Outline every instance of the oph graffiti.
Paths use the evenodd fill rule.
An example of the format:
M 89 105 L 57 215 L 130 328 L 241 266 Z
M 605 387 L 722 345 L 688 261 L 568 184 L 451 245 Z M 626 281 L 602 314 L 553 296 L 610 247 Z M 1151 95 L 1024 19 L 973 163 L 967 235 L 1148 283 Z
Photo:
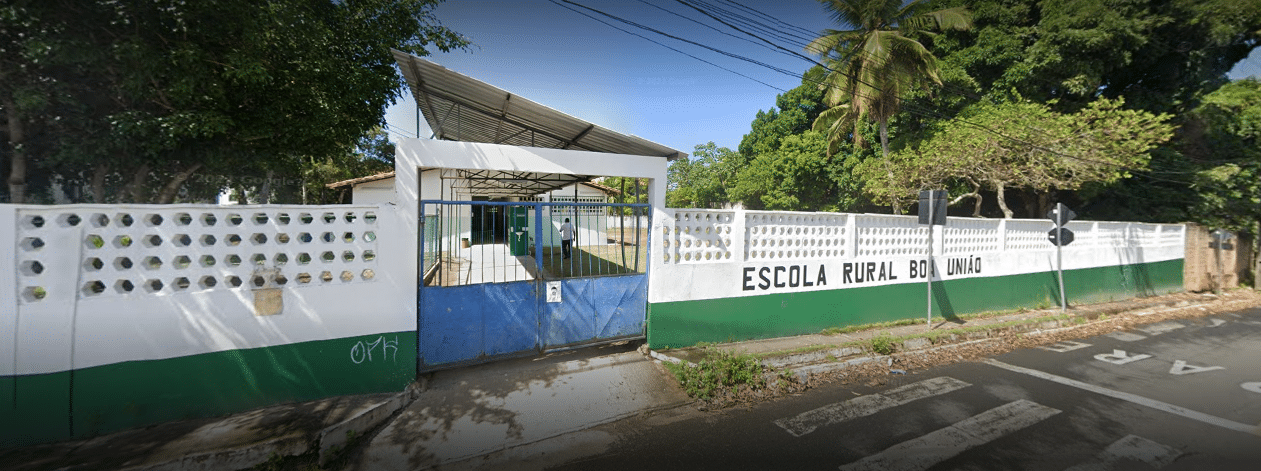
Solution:
M 397 357 L 397 349 L 398 340 L 397 335 L 393 341 L 385 340 L 382 335 L 374 341 L 367 343 L 364 341 L 359 341 L 354 344 L 350 351 L 351 360 L 356 364 L 360 364 L 366 361 L 370 362 L 373 361 L 373 351 L 380 347 L 379 359 L 383 361 L 387 359 L 387 354 L 393 354 L 388 357 L 389 361 L 396 361 Z

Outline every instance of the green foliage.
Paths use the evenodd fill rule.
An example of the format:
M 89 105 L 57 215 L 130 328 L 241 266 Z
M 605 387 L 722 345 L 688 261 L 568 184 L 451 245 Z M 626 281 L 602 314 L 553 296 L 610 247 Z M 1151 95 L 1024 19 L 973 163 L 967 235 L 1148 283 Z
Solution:
M 895 352 L 895 341 L 890 332 L 886 331 L 878 335 L 871 338 L 869 342 L 871 350 L 875 353 L 883 355 L 888 355 Z
M 1248 233 L 1255 232 L 1255 224 L 1261 220 L 1261 82 L 1254 77 L 1228 84 L 1208 95 L 1192 114 L 1187 126 L 1186 153 L 1201 164 L 1202 169 L 1195 176 L 1193 187 L 1200 200 L 1189 216 L 1193 220 L 1210 226 Z
M 810 211 L 844 211 L 857 205 L 856 192 L 851 191 L 856 184 L 849 175 L 853 160 L 847 155 L 827 156 L 827 143 L 822 134 L 811 131 L 783 138 L 778 149 L 759 154 L 738 173 L 735 186 L 729 192 L 732 198 L 743 202 L 750 209 Z
M 667 174 L 667 206 L 678 208 L 721 208 L 729 199 L 727 193 L 727 185 L 734 180 L 742 159 L 736 153 L 725 147 L 717 147 L 712 141 L 704 145 L 698 145 L 689 159 L 676 160 L 670 164 Z
M 16 123 L 30 132 L 5 134 L 9 159 L 27 168 L 10 167 L 10 198 L 24 198 L 23 184 L 28 177 L 52 179 L 83 188 L 83 199 L 99 202 L 162 202 L 203 200 L 223 188 L 249 187 L 254 179 L 300 179 L 307 164 L 353 153 L 361 137 L 381 122 L 385 107 L 401 93 L 402 80 L 395 71 L 391 48 L 424 55 L 427 47 L 442 50 L 463 47 L 467 40 L 439 25 L 431 13 L 436 0 L 363 0 L 351 2 L 308 0 L 186 2 L 182 0 L 158 0 L 139 2 L 49 0 L 18 2 L 0 9 L 0 57 L 0 104 L 10 124 Z M 227 181 L 184 186 L 196 175 L 214 175 Z
M 766 386 L 763 376 L 763 369 L 759 361 L 752 355 L 733 353 L 715 349 L 707 349 L 705 358 L 693 365 L 681 363 L 665 363 L 666 368 L 671 371 L 689 396 L 700 399 L 709 399 L 718 391 L 725 389 L 734 390 L 742 384 L 757 390 Z

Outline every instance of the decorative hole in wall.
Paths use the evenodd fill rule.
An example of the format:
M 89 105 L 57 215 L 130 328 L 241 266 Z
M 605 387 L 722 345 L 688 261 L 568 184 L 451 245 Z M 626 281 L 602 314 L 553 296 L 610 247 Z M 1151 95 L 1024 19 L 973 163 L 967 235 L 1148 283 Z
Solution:
M 326 263 L 336 261 L 336 255 L 331 251 L 326 251 L 321 254 L 321 260 Z
M 119 227 L 129 227 L 133 225 L 135 221 L 133 217 L 129 214 L 122 213 L 124 214 L 120 214 L 116 217 L 116 221 Z
M 262 245 L 267 243 L 268 239 L 266 235 L 262 233 L 256 233 L 251 236 L 251 241 L 256 245 Z
M 297 274 L 297 279 L 299 283 L 303 284 L 307 284 L 312 281 L 312 277 L 309 273 L 304 272 Z
M 148 214 L 144 216 L 144 220 L 147 225 L 151 227 L 159 226 L 164 222 L 164 218 L 159 214 Z
M 307 253 L 303 252 L 298 254 L 296 259 L 298 264 L 303 265 L 309 264 L 313 258 Z
M 300 213 L 299 217 L 299 221 L 303 224 L 309 224 L 313 222 L 314 218 L 310 213 Z
M 191 258 L 185 255 L 180 255 L 175 258 L 172 263 L 178 269 L 184 269 L 191 265 Z
M 90 219 L 94 227 L 100 228 L 105 227 L 109 225 L 110 220 L 108 216 L 104 214 L 97 213 L 97 214 L 92 215 Z
M 208 227 L 216 225 L 218 221 L 217 217 L 213 214 L 207 213 L 202 215 L 201 219 L 203 225 Z
M 289 261 L 287 254 L 283 253 L 277 253 L 273 258 L 274 264 L 277 266 L 285 265 Z
M 31 251 L 36 251 L 42 249 L 45 245 L 44 241 L 38 237 L 28 237 L 23 239 L 20 245 L 24 250 Z
M 144 267 L 150 270 L 156 270 L 160 269 L 164 262 L 159 257 L 155 256 L 150 256 L 143 259 L 142 263 Z
M 325 282 L 330 282 L 334 279 L 332 273 L 329 271 L 323 271 L 320 276 L 321 280 Z
M 164 287 L 163 281 L 156 279 L 150 279 L 145 282 L 145 288 L 147 292 L 153 293 L 160 292 Z
M 354 242 L 355 238 L 354 233 L 352 232 L 345 232 L 343 235 L 343 240 L 348 243 L 350 243 Z
M 37 228 L 42 228 L 45 224 L 45 220 L 42 216 L 34 215 L 26 218 L 27 223 L 30 227 Z
M 133 264 L 131 259 L 127 257 L 119 257 L 114 260 L 113 266 L 118 270 L 127 270 L 132 268 Z
M 118 293 L 122 294 L 131 293 L 135 288 L 134 284 L 130 280 L 124 279 L 116 282 L 115 285 L 115 289 Z
M 192 285 L 189 279 L 185 277 L 178 277 L 173 280 L 172 285 L 175 289 L 182 290 L 188 289 Z
M 63 227 L 74 227 L 79 225 L 82 221 L 80 217 L 76 214 L 69 214 L 61 215 L 58 219 L 58 224 Z
M 192 238 L 186 234 L 178 234 L 172 239 L 172 243 L 178 247 L 186 247 L 192 244 Z
M 264 213 L 255 213 L 253 216 L 253 220 L 255 224 L 260 225 L 269 223 L 269 217 Z
M 367 223 L 372 224 L 376 222 L 377 218 L 375 212 L 370 211 L 365 213 L 364 217 L 364 221 Z
M 104 266 L 104 264 L 100 258 L 94 257 L 90 257 L 85 260 L 84 268 L 90 271 L 97 271 L 101 270 Z
M 235 234 L 229 234 L 225 239 L 225 243 L 229 246 L 237 246 L 241 243 L 242 239 L 239 235 Z
M 213 267 L 216 263 L 216 259 L 211 255 L 205 255 L 200 258 L 200 262 L 201 266 L 206 267 Z
M 349 282 L 353 280 L 355 275 L 351 272 L 347 270 L 348 271 L 342 271 L 340 278 L 343 282 Z
M 199 279 L 198 285 L 203 289 L 210 289 L 215 287 L 219 282 L 212 276 L 204 276 Z
M 256 275 L 252 277 L 251 282 L 254 287 L 261 288 L 266 284 L 266 279 L 262 276 Z
M 37 261 L 28 261 L 22 262 L 20 271 L 27 276 L 35 276 L 43 273 L 44 269 L 43 264 L 36 260 Z
M 214 245 L 217 241 L 216 237 L 213 235 L 206 234 L 208 235 L 203 235 L 200 239 L 202 246 L 209 247 Z
M 233 226 L 237 226 L 241 225 L 244 220 L 242 216 L 238 214 L 233 213 L 228 215 L 226 219 L 229 225 Z
M 365 250 L 362 255 L 362 259 L 365 261 L 372 261 L 375 259 L 376 255 L 374 251 L 372 250 Z
M 241 265 L 242 261 L 241 257 L 236 254 L 230 254 L 225 258 L 225 262 L 229 265 L 235 267 Z
M 303 232 L 298 235 L 298 240 L 302 243 L 310 243 L 313 239 L 312 235 L 309 233 Z
M 188 213 L 177 213 L 174 218 L 177 225 L 182 226 L 186 226 L 191 224 L 193 220 L 192 216 Z
M 227 284 L 234 288 L 240 287 L 243 283 L 242 279 L 238 276 L 233 275 L 226 277 L 225 281 Z
M 372 231 L 364 232 L 363 239 L 366 242 L 373 242 L 377 239 L 375 232 Z
M 281 274 L 279 274 L 274 278 L 274 282 L 279 286 L 282 286 L 288 283 L 288 279 L 285 275 Z
M 142 237 L 142 243 L 147 247 L 151 248 L 160 246 L 163 242 L 161 237 L 157 235 L 148 235 Z
M 324 232 L 321 236 L 321 240 L 326 243 L 330 243 L 334 241 L 336 237 L 332 232 Z
M 102 281 L 96 280 L 86 282 L 82 290 L 84 294 L 89 296 L 98 295 L 105 292 L 106 286 Z
M 266 256 L 263 254 L 255 254 L 251 256 L 251 261 L 256 265 L 264 265 L 266 262 Z
M 325 224 L 330 224 L 336 221 L 336 215 L 331 212 L 324 212 L 321 217 Z
M 347 262 L 351 262 L 355 260 L 356 256 L 355 256 L 354 252 L 348 250 L 343 252 L 342 257 L 343 261 Z
M 354 212 L 347 212 L 344 214 L 344 218 L 345 222 L 349 223 L 353 223 L 357 218 L 357 217 Z
M 282 244 L 287 244 L 290 240 L 290 235 L 283 233 L 277 234 L 275 239 L 277 243 Z
M 365 280 L 372 280 L 375 276 L 375 272 L 371 269 L 364 269 L 361 273 L 361 278 Z
M 282 213 L 284 212 L 278 214 L 276 218 L 278 223 L 281 225 L 286 225 L 290 223 L 291 219 L 288 213 Z

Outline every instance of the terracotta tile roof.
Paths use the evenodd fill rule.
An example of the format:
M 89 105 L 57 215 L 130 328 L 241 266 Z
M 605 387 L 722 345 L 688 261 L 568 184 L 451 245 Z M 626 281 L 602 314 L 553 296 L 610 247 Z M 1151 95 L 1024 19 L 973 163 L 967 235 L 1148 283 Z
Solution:
M 383 180 L 395 177 L 395 171 L 389 171 L 372 175 L 350 179 L 332 183 L 326 184 L 326 187 L 332 189 L 339 188 L 345 186 L 352 186 L 357 184 Z

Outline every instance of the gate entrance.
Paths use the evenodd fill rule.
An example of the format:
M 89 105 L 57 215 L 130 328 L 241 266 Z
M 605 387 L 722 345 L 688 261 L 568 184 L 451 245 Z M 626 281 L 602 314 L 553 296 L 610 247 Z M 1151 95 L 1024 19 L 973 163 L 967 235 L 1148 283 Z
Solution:
M 454 367 L 506 357 L 537 354 L 553 350 L 644 337 L 646 319 L 649 204 L 517 201 L 456 201 L 422 200 L 419 244 L 422 255 L 418 317 L 418 365 L 421 372 Z M 562 244 L 561 227 L 567 221 L 573 228 L 573 242 L 567 258 Z

